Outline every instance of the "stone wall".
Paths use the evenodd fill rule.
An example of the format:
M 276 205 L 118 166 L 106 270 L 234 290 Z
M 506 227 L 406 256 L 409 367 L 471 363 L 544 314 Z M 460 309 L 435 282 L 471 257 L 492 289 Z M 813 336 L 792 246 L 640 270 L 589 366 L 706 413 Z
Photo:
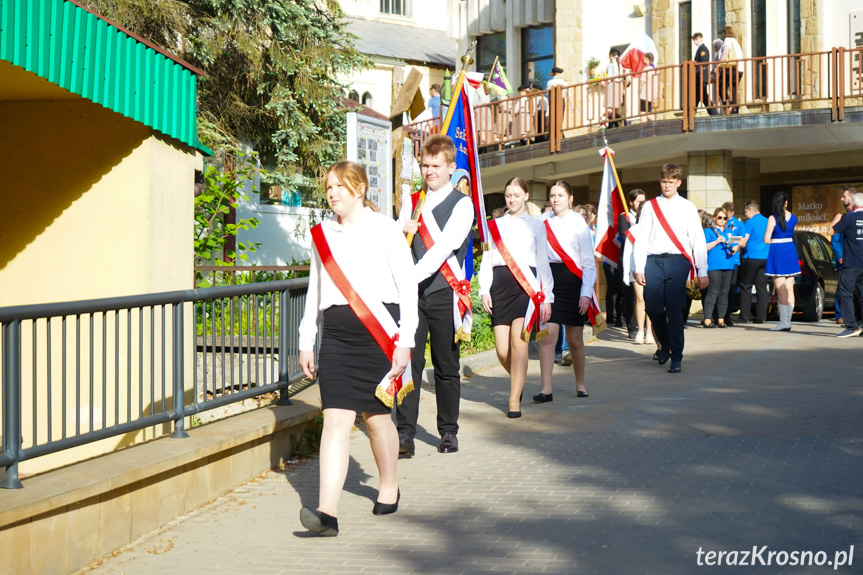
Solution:
M 652 0 L 651 21 L 652 37 L 659 53 L 658 58 L 659 63 L 668 63 L 677 62 L 678 58 L 676 46 L 677 30 L 677 4 L 669 0 Z
M 570 83 L 579 83 L 586 80 L 586 70 L 581 70 L 584 66 L 583 15 L 582 0 L 557 0 L 555 7 L 555 65 L 561 67 L 564 71 L 563 78 Z

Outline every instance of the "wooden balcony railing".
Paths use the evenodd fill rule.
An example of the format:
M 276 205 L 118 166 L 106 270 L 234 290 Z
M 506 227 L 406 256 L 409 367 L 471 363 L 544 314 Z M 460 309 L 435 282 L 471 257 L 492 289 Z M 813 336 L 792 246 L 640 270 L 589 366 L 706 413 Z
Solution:
M 713 115 L 754 114 L 813 109 L 831 109 L 831 121 L 843 121 L 846 108 L 863 105 L 863 48 L 847 49 L 842 47 L 820 52 L 750 58 L 730 62 L 697 64 L 693 61 L 579 83 L 507 98 L 477 106 L 474 111 L 478 144 L 481 152 L 515 145 L 548 142 L 552 153 L 560 151 L 562 139 L 636 123 L 673 120 L 680 122 L 681 131 L 693 131 L 698 121 Z M 410 130 L 417 158 L 425 138 L 440 131 L 440 119 L 435 119 L 411 125 Z M 700 88 L 701 79 L 707 79 L 706 95 Z

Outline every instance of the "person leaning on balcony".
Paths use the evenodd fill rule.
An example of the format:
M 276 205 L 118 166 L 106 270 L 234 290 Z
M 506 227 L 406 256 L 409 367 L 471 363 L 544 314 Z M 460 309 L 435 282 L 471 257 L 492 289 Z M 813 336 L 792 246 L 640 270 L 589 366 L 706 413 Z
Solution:
M 722 112 L 720 107 L 722 104 L 722 96 L 720 90 L 720 83 L 719 79 L 720 75 L 720 60 L 723 44 L 723 40 L 719 39 L 715 39 L 712 45 L 714 55 L 710 73 L 709 82 L 711 86 L 711 108 L 707 111 L 712 115 L 720 115 Z
M 620 75 L 624 73 L 619 61 L 620 54 L 618 48 L 612 48 L 609 53 L 609 63 L 606 68 L 606 75 L 609 79 L 605 81 L 606 97 L 606 117 L 609 128 L 623 126 L 622 115 L 622 110 L 624 99 L 624 91 L 625 87 L 623 81 Z
M 365 206 L 364 199 L 369 185 L 364 168 L 357 163 L 342 161 L 331 167 L 324 176 L 327 201 L 334 214 L 312 230 L 313 245 L 310 276 L 304 316 L 299 328 L 299 364 L 306 376 L 313 380 L 316 372 L 314 347 L 320 321 L 322 334 L 317 369 L 324 419 L 320 448 L 320 478 L 318 507 L 314 509 L 303 507 L 299 515 L 303 526 L 321 536 L 336 536 L 338 532 L 337 509 L 349 466 L 349 443 L 357 412 L 362 412 L 380 477 L 379 494 L 372 511 L 377 516 L 397 511 L 400 497 L 397 470 L 399 441 L 390 406 L 408 393 L 412 388 L 409 365 L 417 324 L 417 292 L 411 254 L 397 223 Z M 382 341 L 392 350 L 384 352 Z
M 653 110 L 654 102 L 659 98 L 659 79 L 654 62 L 654 54 L 647 52 L 644 56 L 644 62 L 645 66 L 640 75 L 639 89 L 640 105 L 640 111 L 644 116 L 645 121 L 655 121 L 655 116 Z
M 433 84 L 430 88 L 430 97 L 428 101 L 427 107 L 431 110 L 432 117 L 436 119 L 440 119 L 440 108 L 441 100 L 440 96 L 441 86 L 438 84 Z
M 726 25 L 722 31 L 724 40 L 720 58 L 720 91 L 723 100 L 728 107 L 726 109 L 728 114 L 738 114 L 738 86 L 744 64 L 741 60 L 743 56 L 743 51 L 737 39 L 732 26 Z
M 696 106 L 701 105 L 708 109 L 708 113 L 714 113 L 710 107 L 710 100 L 708 87 L 709 83 L 710 63 L 710 55 L 709 51 L 703 42 L 703 35 L 699 32 L 695 32 L 691 38 L 695 47 L 694 60 L 696 64 L 695 69 L 696 97 Z

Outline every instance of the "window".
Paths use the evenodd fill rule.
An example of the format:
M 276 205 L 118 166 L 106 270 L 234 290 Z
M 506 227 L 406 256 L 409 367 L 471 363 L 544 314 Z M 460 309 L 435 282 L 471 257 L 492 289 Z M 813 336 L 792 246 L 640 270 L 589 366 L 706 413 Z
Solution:
M 496 57 L 504 68 L 506 64 L 506 36 L 505 32 L 498 33 L 481 36 L 477 38 L 477 48 L 476 71 L 486 74 L 490 73 Z
M 682 62 L 693 59 L 692 42 L 692 23 L 691 25 L 692 15 L 691 2 L 684 2 L 679 5 L 679 62 Z
M 412 9 L 411 0 L 380 0 L 380 13 L 385 14 L 409 17 L 412 17 Z
M 349 93 L 348 97 L 352 100 L 357 101 L 355 102 L 360 102 L 360 97 L 357 91 L 352 89 Z
M 787 4 L 788 24 L 788 54 L 799 54 L 801 51 L 801 39 L 800 28 L 801 24 L 800 13 L 800 0 L 788 0 Z M 801 58 L 788 58 L 789 64 L 789 72 L 790 94 L 795 95 L 800 94 L 802 90 L 800 83 L 802 75 L 802 70 L 803 62 Z
M 532 28 L 526 28 L 522 30 L 522 83 L 537 82 L 544 88 L 549 76 L 551 69 L 554 65 L 554 28 L 550 24 L 542 27 Z
M 726 24 L 726 15 L 725 0 L 712 0 L 712 27 L 713 33 L 712 35 L 714 39 L 721 38 L 722 36 L 722 31 Z
M 372 95 L 368 92 L 365 92 L 362 97 L 362 104 L 367 107 L 372 108 L 373 106 L 373 99 Z
M 752 0 L 751 8 L 752 14 L 752 56 L 757 58 L 766 56 L 766 30 L 767 10 L 766 6 L 767 0 Z M 758 99 L 767 97 L 768 77 L 767 60 L 755 60 L 754 65 L 754 97 Z

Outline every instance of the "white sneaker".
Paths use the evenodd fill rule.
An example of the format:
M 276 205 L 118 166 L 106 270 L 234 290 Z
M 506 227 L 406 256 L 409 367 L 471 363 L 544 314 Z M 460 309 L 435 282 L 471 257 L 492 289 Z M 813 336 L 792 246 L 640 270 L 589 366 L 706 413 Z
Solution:
M 653 335 L 652 337 L 652 333 L 648 333 L 646 336 L 645 341 L 646 344 L 655 344 L 655 341 Z
M 572 359 L 571 352 L 568 350 L 564 350 L 562 353 L 562 364 L 560 365 L 567 366 L 571 366 L 572 364 Z
M 634 339 L 634 343 L 637 344 L 643 344 L 645 341 L 644 335 L 643 331 L 638 330 L 636 335 Z

